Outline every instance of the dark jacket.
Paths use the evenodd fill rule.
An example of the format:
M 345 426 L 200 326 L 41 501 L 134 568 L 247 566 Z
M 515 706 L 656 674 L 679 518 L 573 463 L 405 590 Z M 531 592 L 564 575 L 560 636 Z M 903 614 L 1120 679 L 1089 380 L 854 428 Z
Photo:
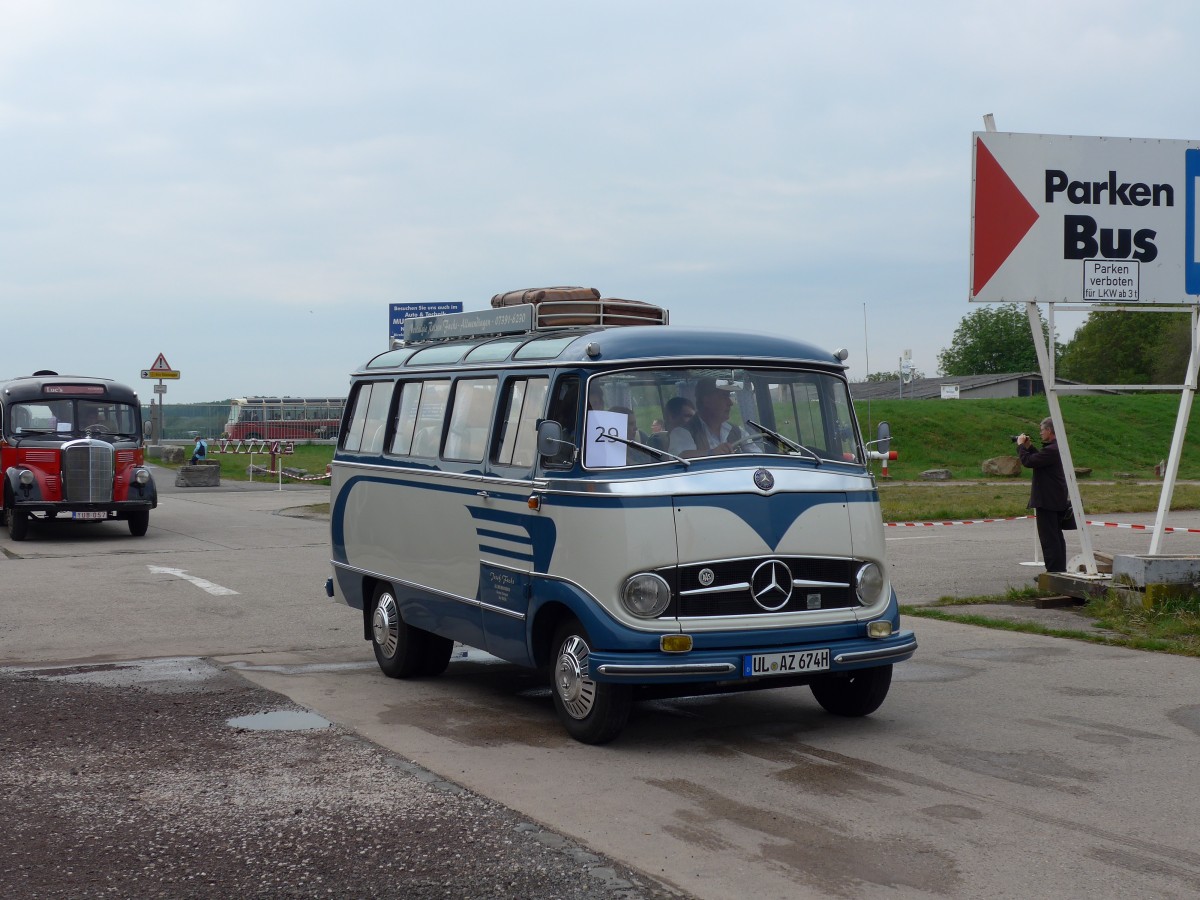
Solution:
M 1031 495 L 1027 508 L 1042 508 L 1061 511 L 1066 510 L 1070 505 L 1062 462 L 1056 440 L 1050 440 L 1044 444 L 1041 450 L 1034 450 L 1031 445 L 1025 444 L 1017 446 L 1022 466 L 1033 469 Z

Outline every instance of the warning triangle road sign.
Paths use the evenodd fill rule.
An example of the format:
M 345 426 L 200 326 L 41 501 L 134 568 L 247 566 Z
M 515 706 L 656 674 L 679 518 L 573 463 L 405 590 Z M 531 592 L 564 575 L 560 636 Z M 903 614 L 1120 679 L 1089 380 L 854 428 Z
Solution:
M 148 371 L 173 371 L 167 362 L 164 355 L 160 353 Z

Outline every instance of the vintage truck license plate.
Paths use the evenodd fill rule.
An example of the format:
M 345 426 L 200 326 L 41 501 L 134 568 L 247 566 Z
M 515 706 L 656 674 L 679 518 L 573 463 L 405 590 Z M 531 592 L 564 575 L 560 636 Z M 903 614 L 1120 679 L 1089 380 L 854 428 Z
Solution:
M 829 649 L 820 649 L 785 653 L 747 655 L 743 657 L 743 675 L 748 677 L 795 674 L 829 670 Z
M 107 512 L 103 511 L 77 511 L 72 513 L 72 518 L 79 520 L 102 520 L 107 518 Z

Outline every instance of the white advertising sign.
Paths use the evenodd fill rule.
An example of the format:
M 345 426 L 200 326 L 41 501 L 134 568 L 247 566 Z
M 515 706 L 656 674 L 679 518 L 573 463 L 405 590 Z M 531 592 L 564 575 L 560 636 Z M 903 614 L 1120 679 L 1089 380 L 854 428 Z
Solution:
M 1058 302 L 1190 304 L 1200 302 L 1200 253 L 1197 248 L 1196 189 L 1200 174 L 1200 142 L 986 132 L 973 134 L 971 269 L 969 300 L 980 302 Z

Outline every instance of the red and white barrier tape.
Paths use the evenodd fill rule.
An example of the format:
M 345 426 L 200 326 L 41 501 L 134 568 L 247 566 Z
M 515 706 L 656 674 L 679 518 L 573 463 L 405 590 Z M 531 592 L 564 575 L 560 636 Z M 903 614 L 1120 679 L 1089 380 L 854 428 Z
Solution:
M 309 475 L 305 476 L 289 474 L 286 470 L 282 471 L 282 476 L 297 481 L 314 481 L 330 479 L 331 475 L 328 465 L 325 475 Z M 277 477 L 281 474 L 281 470 L 277 469 L 269 469 L 255 466 L 254 469 L 254 474 L 270 475 Z
M 971 520 L 955 520 L 912 522 L 884 522 L 885 527 L 925 527 L 959 525 L 990 524 L 1036 518 L 1032 516 L 1026 515 L 1012 517 Z M 1086 520 L 1084 524 L 1091 526 L 1140 530 L 1153 530 L 1154 526 L 1145 524 L 1133 524 L 1106 522 L 1091 520 Z M 1200 534 L 1200 528 L 1189 528 L 1170 526 L 1166 526 L 1163 531 L 1177 533 L 1195 533 Z
M 1154 525 L 1113 523 L 1088 520 L 1085 524 L 1095 526 L 1114 528 L 1124 528 L 1136 530 L 1153 530 Z M 1184 533 L 1200 533 L 1200 528 L 1185 528 L 1181 527 L 1165 526 L 1163 530 L 1167 532 Z
M 884 522 L 885 527 L 924 527 L 958 525 L 988 524 L 1034 518 L 1030 516 L 1017 516 L 1002 518 L 991 518 L 975 520 L 953 520 L 918 522 Z

